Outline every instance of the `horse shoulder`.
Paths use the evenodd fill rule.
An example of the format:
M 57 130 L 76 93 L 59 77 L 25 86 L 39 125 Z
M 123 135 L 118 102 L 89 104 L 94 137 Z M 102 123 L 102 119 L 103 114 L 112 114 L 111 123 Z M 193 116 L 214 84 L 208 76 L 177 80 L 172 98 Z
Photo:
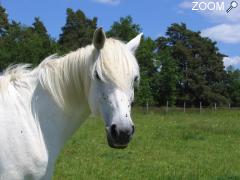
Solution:
M 2 145 L 0 149 L 0 179 L 40 179 L 46 174 L 48 163 L 48 155 L 41 132 L 39 126 L 37 122 L 32 115 L 30 108 L 27 108 L 29 99 L 26 99 L 25 108 L 22 103 L 21 99 L 14 97 L 9 97 L 9 101 L 5 104 L 0 98 L 0 144 Z M 13 104 L 13 98 L 15 99 Z M 20 108 L 22 110 L 17 110 Z

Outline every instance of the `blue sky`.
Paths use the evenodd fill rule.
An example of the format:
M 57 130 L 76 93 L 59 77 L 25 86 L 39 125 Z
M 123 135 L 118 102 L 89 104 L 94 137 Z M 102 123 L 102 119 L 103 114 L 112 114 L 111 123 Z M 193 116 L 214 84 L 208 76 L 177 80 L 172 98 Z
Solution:
M 88 17 L 98 17 L 98 26 L 102 26 L 105 30 L 109 29 L 113 22 L 119 20 L 119 18 L 130 14 L 133 18 L 134 22 L 140 24 L 143 32 L 146 36 L 150 36 L 155 39 L 158 35 L 164 35 L 168 26 L 174 23 L 182 22 L 186 23 L 189 28 L 196 31 L 201 31 L 203 36 L 207 36 L 217 41 L 221 52 L 230 56 L 224 60 L 226 65 L 232 64 L 237 67 L 240 67 L 240 0 L 239 0 L 239 7 L 235 8 L 228 14 L 224 11 L 211 11 L 207 10 L 203 11 L 192 11 L 192 0 L 113 0 L 0 0 L 1 4 L 6 8 L 10 18 L 30 26 L 33 22 L 34 17 L 39 16 L 47 28 L 52 37 L 58 38 L 59 33 L 61 33 L 61 27 L 65 24 L 66 12 L 66 8 L 80 9 L 83 10 Z M 212 0 L 214 2 L 221 2 L 225 3 L 225 9 L 227 9 L 231 1 L 232 0 Z M 193 0 L 202 3 L 208 3 L 210 0 Z

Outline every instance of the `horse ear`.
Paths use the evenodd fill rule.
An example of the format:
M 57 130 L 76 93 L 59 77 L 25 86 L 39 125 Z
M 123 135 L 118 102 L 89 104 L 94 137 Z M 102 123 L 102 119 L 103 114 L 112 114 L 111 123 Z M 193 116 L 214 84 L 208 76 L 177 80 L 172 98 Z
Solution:
M 140 44 L 141 38 L 143 34 L 144 33 L 141 33 L 138 35 L 133 39 L 129 42 L 127 44 L 128 49 L 131 51 L 133 52 L 131 53 L 135 53 L 135 52 L 139 46 Z
M 94 33 L 93 40 L 94 47 L 99 50 L 103 48 L 105 43 L 106 37 L 105 33 L 102 28 L 101 26 L 100 28 L 96 29 Z

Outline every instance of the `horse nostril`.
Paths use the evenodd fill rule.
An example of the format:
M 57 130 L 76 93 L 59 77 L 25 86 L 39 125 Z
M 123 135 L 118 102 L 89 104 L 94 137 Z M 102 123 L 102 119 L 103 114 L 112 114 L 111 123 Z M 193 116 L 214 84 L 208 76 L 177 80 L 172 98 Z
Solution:
M 111 127 L 111 136 L 114 138 L 118 137 L 117 136 L 117 128 L 116 124 L 112 124 Z
M 135 130 L 135 126 L 133 124 L 132 126 L 132 136 L 134 134 Z

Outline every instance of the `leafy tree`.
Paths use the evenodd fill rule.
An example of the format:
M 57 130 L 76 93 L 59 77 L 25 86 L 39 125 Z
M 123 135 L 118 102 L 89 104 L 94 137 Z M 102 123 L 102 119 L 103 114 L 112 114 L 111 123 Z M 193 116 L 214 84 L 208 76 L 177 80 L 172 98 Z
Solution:
M 14 21 L 10 24 L 5 35 L 0 42 L 0 68 L 1 70 L 5 68 L 10 64 L 25 63 L 30 63 L 36 65 L 40 63 L 43 59 L 56 51 L 56 43 L 48 36 L 47 32 L 43 33 L 42 29 L 46 29 L 41 21 L 37 17 L 32 27 L 27 27 L 20 24 Z M 37 24 L 41 24 L 41 28 L 39 28 Z
M 140 45 L 136 53 L 136 57 L 140 66 L 140 70 L 141 70 L 143 76 L 145 76 L 149 78 L 151 78 L 156 70 L 154 63 L 155 62 L 157 57 L 156 58 L 156 53 L 154 53 L 155 48 L 156 50 L 156 45 L 154 41 L 149 37 L 145 38 L 142 38 Z
M 227 69 L 227 77 L 226 84 L 228 95 L 229 96 L 231 105 L 234 106 L 239 107 L 240 105 L 240 70 L 236 70 L 231 66 L 230 65 Z
M 146 106 L 148 103 L 149 105 L 153 104 L 154 101 L 151 88 L 150 85 L 150 80 L 144 76 L 140 76 L 142 77 L 141 79 L 139 88 L 137 89 L 136 96 L 135 95 L 136 99 L 137 100 L 135 100 L 138 105 Z
M 166 49 L 159 52 L 158 53 L 158 58 L 160 66 L 159 66 L 158 70 L 154 75 L 152 86 L 152 89 L 154 89 L 154 98 L 157 104 L 160 105 L 165 105 L 168 100 L 169 106 L 175 105 L 177 92 L 176 91 L 176 85 L 179 77 L 178 77 L 176 64 L 175 60 L 171 57 L 170 51 Z
M 125 17 L 121 17 L 119 21 L 120 22 L 114 22 L 110 29 L 107 33 L 107 36 L 112 37 L 118 38 L 122 40 L 123 41 L 127 42 L 129 41 L 139 34 L 141 30 L 140 25 L 133 23 L 133 20 L 131 16 L 127 16 Z
M 33 25 L 33 29 L 35 32 L 43 37 L 44 37 L 48 39 L 49 37 L 47 33 L 47 30 L 43 23 L 40 19 L 39 17 L 35 17 L 34 22 L 32 25 Z
M 176 61 L 177 69 L 178 67 L 179 80 L 177 84 L 177 90 L 178 94 L 177 101 L 178 104 L 183 104 L 183 101 L 187 101 L 189 104 L 198 105 L 200 100 L 204 105 L 209 105 L 213 102 L 216 102 L 220 104 L 224 104 L 227 102 L 226 93 L 224 86 L 224 80 L 226 75 L 223 64 L 223 59 L 224 55 L 220 53 L 218 48 L 216 47 L 216 43 L 211 41 L 209 38 L 205 38 L 201 37 L 200 32 L 194 32 L 188 29 L 185 24 L 174 24 L 169 27 L 166 33 L 167 37 L 161 37 L 157 39 L 157 43 L 158 49 L 170 48 L 172 58 Z
M 3 36 L 7 30 L 7 29 L 9 25 L 8 18 L 8 14 L 7 14 L 5 9 L 0 5 L 0 39 L 2 35 Z
M 61 51 L 64 52 L 72 51 L 85 46 L 92 43 L 92 37 L 94 32 L 97 27 L 97 18 L 95 17 L 92 19 L 87 18 L 84 13 L 80 10 L 77 10 L 75 13 L 72 9 L 68 8 L 67 10 L 67 14 L 66 23 L 62 28 L 62 34 L 60 34 L 59 43 L 61 47 Z
M 5 68 L 10 64 L 12 64 L 16 63 L 15 57 L 14 59 L 13 56 L 17 56 L 16 52 L 18 47 L 16 45 L 19 40 L 18 38 L 15 38 L 20 36 L 21 29 L 19 24 L 13 21 L 11 25 L 10 23 L 7 32 L 1 39 L 0 44 L 0 69 L 1 71 Z
M 156 53 L 155 55 L 154 50 L 156 47 L 155 43 L 151 38 L 147 37 L 149 38 L 142 38 L 141 43 L 136 53 L 136 57 L 138 61 L 140 68 L 141 79 L 140 84 L 137 95 L 137 102 L 141 105 L 146 105 L 147 102 L 149 105 L 153 105 L 155 101 L 154 96 L 154 92 L 151 87 L 153 87 L 153 78 L 157 68 L 154 64 L 156 60 Z
M 39 44 L 38 46 L 42 49 L 39 49 L 37 55 L 38 53 L 38 61 L 35 63 L 37 64 L 46 57 L 54 53 L 59 50 L 59 45 L 54 41 L 56 40 L 52 39 L 48 33 L 46 28 L 43 23 L 38 16 L 34 20 L 32 31 L 33 31 L 32 35 L 36 34 L 35 35 L 38 40 Z

